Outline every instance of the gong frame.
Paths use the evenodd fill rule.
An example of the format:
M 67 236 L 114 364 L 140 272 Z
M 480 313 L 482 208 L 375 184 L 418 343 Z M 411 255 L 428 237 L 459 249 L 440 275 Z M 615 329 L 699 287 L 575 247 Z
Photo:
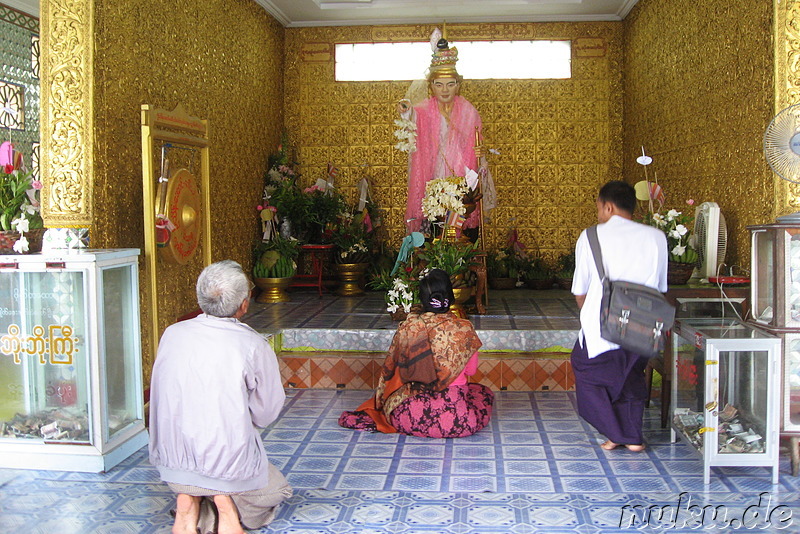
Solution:
M 148 342 L 150 354 L 154 360 L 160 336 L 158 301 L 157 296 L 159 255 L 156 242 L 156 214 L 157 192 L 159 169 L 154 165 L 157 142 L 173 143 L 177 145 L 192 147 L 200 152 L 200 164 L 199 183 L 202 216 L 200 245 L 204 267 L 211 263 L 211 230 L 210 199 L 209 120 L 190 116 L 179 103 L 172 112 L 145 104 L 141 106 L 143 197 L 145 241 L 145 258 L 148 274 L 145 284 L 148 288 L 151 325 Z

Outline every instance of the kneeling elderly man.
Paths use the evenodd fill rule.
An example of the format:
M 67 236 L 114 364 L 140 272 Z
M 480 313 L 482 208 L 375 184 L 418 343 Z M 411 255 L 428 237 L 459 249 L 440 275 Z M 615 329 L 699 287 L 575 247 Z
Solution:
M 259 430 L 276 420 L 283 406 L 285 398 L 275 352 L 260 334 L 238 320 L 248 309 L 251 285 L 239 264 L 228 260 L 209 265 L 200 274 L 196 287 L 198 303 L 204 313 L 193 319 L 176 323 L 166 329 L 160 341 L 151 381 L 149 454 L 151 463 L 158 468 L 161 477 L 178 496 L 173 534 L 243 534 L 243 528 L 256 529 L 272 522 L 275 507 L 293 494 L 283 474 L 268 461 Z

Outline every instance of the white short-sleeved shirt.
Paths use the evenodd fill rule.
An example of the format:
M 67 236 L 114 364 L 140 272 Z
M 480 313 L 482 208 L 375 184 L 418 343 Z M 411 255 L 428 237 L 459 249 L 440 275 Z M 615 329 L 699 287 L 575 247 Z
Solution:
M 667 269 L 668 255 L 666 237 L 661 230 L 614 215 L 606 223 L 598 225 L 598 239 L 602 253 L 604 268 L 607 276 L 613 281 L 621 280 L 642 284 L 658 290 L 663 293 L 667 291 Z M 602 284 L 598 273 L 585 229 L 576 243 L 576 262 L 571 291 L 576 296 L 587 295 L 580 313 L 581 330 L 579 340 L 585 340 L 588 357 L 593 358 L 607 351 L 619 348 L 616 344 L 608 342 L 601 337 L 599 320 L 602 295 Z

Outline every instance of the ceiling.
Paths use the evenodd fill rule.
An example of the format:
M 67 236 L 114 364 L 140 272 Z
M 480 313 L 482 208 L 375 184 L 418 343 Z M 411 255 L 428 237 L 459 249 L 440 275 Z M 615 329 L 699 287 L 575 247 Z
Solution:
M 254 0 L 286 27 L 387 24 L 433 24 L 445 22 L 539 22 L 562 21 L 618 21 L 624 19 L 638 0 Z M 38 17 L 39 13 L 39 0 L 0 0 L 3 4 Z

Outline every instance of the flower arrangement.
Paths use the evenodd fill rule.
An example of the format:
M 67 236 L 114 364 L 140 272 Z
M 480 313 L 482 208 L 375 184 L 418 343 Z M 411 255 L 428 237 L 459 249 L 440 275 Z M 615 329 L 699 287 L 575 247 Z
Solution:
M 395 145 L 396 149 L 410 154 L 416 150 L 416 132 L 417 128 L 415 123 L 410 120 L 401 118 L 394 121 L 395 125 L 399 127 L 394 132 L 394 136 L 399 140 Z
M 39 194 L 43 184 L 33 176 L 33 170 L 28 170 L 23 166 L 21 153 L 14 151 L 12 143 L 6 142 L 2 147 L 3 172 L 0 176 L 0 228 L 4 231 L 14 231 L 19 232 L 20 236 L 13 245 L 13 250 L 18 253 L 24 253 L 29 251 L 30 245 L 24 234 L 34 229 L 44 228 L 40 212 Z
M 368 232 L 362 216 L 355 216 L 350 213 L 340 215 L 339 224 L 332 233 L 331 240 L 336 246 L 335 261 L 338 263 L 364 263 L 369 262 L 371 256 L 370 251 L 371 232 Z
M 468 275 L 477 251 L 477 244 L 441 239 L 436 239 L 426 243 L 422 249 L 417 252 L 418 258 L 424 261 L 427 268 L 438 268 L 449 274 L 453 283 L 454 288 L 473 285 L 474 281 Z
M 684 213 L 671 208 L 666 214 L 656 213 L 648 213 L 645 217 L 644 222 L 661 230 L 666 234 L 668 246 L 669 260 L 677 263 L 694 264 L 699 260 L 699 255 L 691 243 L 692 233 L 690 229 L 693 224 L 693 216 Z M 692 206 L 695 202 L 689 198 L 687 205 Z
M 404 313 L 409 313 L 416 300 L 416 290 L 412 287 L 411 282 L 402 278 L 395 278 L 392 286 L 386 294 L 387 310 L 390 313 L 394 313 L 401 309 Z
M 448 211 L 455 212 L 463 216 L 466 212 L 463 200 L 464 196 L 468 193 L 469 189 L 465 178 L 460 176 L 450 176 L 448 177 L 435 179 L 427 182 L 424 196 L 422 202 L 422 212 L 429 221 L 435 221 L 446 216 Z

